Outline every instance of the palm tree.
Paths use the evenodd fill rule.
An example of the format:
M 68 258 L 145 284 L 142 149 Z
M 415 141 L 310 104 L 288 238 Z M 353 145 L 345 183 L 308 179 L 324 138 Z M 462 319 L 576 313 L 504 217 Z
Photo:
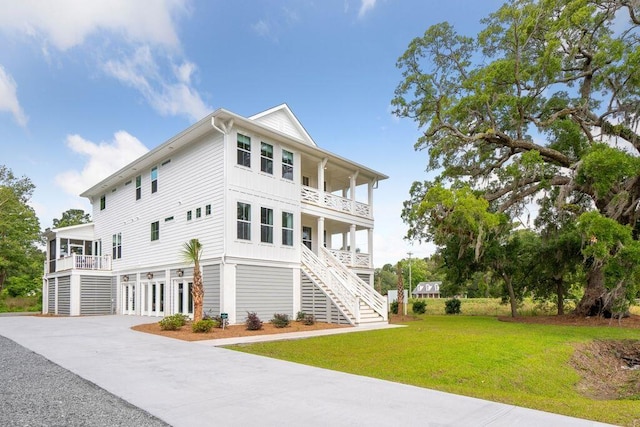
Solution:
M 200 261 L 202 254 L 202 246 L 198 239 L 193 238 L 188 242 L 184 243 L 182 253 L 185 261 L 189 263 L 194 263 L 192 294 L 194 306 L 194 323 L 203 319 L 203 304 L 204 290 L 202 276 L 200 269 Z

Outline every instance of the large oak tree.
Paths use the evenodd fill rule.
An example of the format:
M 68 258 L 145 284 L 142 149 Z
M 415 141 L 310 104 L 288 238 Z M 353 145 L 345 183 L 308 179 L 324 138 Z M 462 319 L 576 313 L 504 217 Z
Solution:
M 518 215 L 534 198 L 549 197 L 560 211 L 568 207 L 585 206 L 620 225 L 635 229 L 637 239 L 640 196 L 640 137 L 638 130 L 640 103 L 640 2 L 631 0 L 515 0 L 507 3 L 483 21 L 484 29 L 474 38 L 460 35 L 447 22 L 432 26 L 420 37 L 413 40 L 398 62 L 404 78 L 397 88 L 393 103 L 397 116 L 414 119 L 423 131 L 415 146 L 429 151 L 429 170 L 439 171 L 439 181 L 462 181 L 481 191 L 494 212 Z M 586 266 L 590 269 L 584 297 L 577 307 L 578 314 L 585 314 L 601 298 L 608 300 L 611 292 L 604 277 L 607 256 Z M 425 238 L 424 221 L 415 210 L 433 183 L 415 183 L 403 215 L 410 227 L 409 237 Z M 630 243 L 624 238 L 615 244 Z M 584 254 L 589 254 L 587 238 Z

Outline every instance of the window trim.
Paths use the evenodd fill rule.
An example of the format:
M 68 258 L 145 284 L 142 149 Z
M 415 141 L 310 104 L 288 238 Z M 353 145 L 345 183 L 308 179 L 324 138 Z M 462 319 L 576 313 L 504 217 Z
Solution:
M 283 246 L 294 247 L 294 216 L 292 212 L 282 211 L 281 219 L 282 223 L 282 242 L 281 242 Z M 286 218 L 290 218 L 291 222 L 290 227 L 287 227 L 287 223 Z
M 195 209 L 195 218 L 197 219 L 202 217 L 202 209 L 199 207 Z
M 261 140 L 261 172 L 268 174 L 273 175 L 273 163 L 274 146 Z M 265 151 L 265 147 L 270 147 L 270 153 Z
M 282 149 L 282 178 L 293 181 L 294 179 L 294 153 L 288 150 Z M 285 153 L 289 154 L 290 156 L 285 157 Z M 290 174 L 290 177 L 286 176 Z
M 237 232 L 236 236 L 238 240 L 251 240 L 251 204 L 242 202 L 237 202 Z
M 160 237 L 160 229 L 159 225 L 160 225 L 159 221 L 156 221 L 151 223 L 151 241 L 158 241 Z
M 251 137 L 244 135 L 240 133 L 237 133 L 237 165 L 249 168 L 251 168 Z M 244 138 L 248 139 L 246 141 L 240 140 Z
M 112 235 L 112 259 L 121 259 L 122 257 L 122 234 L 123 233 L 119 232 Z
M 138 175 L 137 177 L 136 175 L 136 200 L 140 200 L 141 199 L 142 183 L 142 175 Z
M 158 170 L 158 166 L 157 165 L 153 167 L 152 166 L 150 174 L 151 182 L 151 192 L 152 194 L 157 192 L 158 190 L 158 178 L 159 174 Z M 154 176 L 155 173 L 155 178 Z
M 274 209 L 266 207 L 261 207 L 260 212 L 260 221 L 261 225 L 260 238 L 261 243 L 266 243 L 273 244 L 274 242 L 273 234 L 274 228 L 274 223 L 273 219 Z M 266 220 L 268 222 L 265 222 L 265 213 L 271 215 L 267 215 Z
M 106 195 L 103 194 L 100 198 L 100 209 L 101 211 L 106 209 Z

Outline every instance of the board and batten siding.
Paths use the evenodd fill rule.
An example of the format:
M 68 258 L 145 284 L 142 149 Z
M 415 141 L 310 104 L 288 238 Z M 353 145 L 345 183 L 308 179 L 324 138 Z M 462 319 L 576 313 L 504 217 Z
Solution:
M 203 274 L 204 297 L 203 306 L 203 312 L 206 313 L 210 312 L 214 315 L 220 315 L 220 286 L 221 268 L 219 264 L 202 266 Z
M 307 314 L 312 314 L 317 321 L 324 322 L 342 324 L 350 324 L 347 318 L 340 312 L 338 308 L 324 292 L 320 289 L 301 271 L 301 311 Z
M 112 304 L 112 300 L 114 297 L 111 277 L 103 276 L 88 276 L 84 275 L 80 277 L 80 315 L 104 315 L 113 313 Z
M 70 315 L 70 309 L 71 311 L 70 302 L 70 284 L 71 280 L 70 276 L 57 277 L 58 284 L 57 288 L 58 292 L 58 310 L 57 314 Z
M 236 271 L 236 311 L 239 319 L 244 319 L 247 312 L 255 312 L 264 321 L 269 321 L 275 313 L 286 314 L 293 318 L 293 270 L 288 268 L 246 265 L 238 265 Z
M 150 169 L 136 171 L 133 175 L 124 177 L 118 188 L 106 188 L 106 208 L 101 211 L 99 198 L 93 199 L 93 213 L 96 237 L 103 241 L 103 253 L 112 254 L 112 235 L 122 233 L 122 258 L 113 260 L 113 269 L 122 271 L 146 266 L 153 267 L 175 263 L 183 258 L 180 253 L 185 242 L 192 238 L 198 238 L 203 246 L 205 257 L 213 257 L 223 252 L 224 196 L 223 139 L 221 135 L 213 131 L 174 153 L 169 157 L 158 161 L 158 189 L 156 193 L 151 192 Z M 159 221 L 159 239 L 151 242 L 151 223 Z M 139 173 L 142 178 L 140 199 L 136 201 L 136 177 Z M 211 205 L 212 213 L 206 216 L 206 205 Z M 192 211 L 192 220 L 187 220 L 187 211 Z M 201 218 L 196 218 L 196 209 L 201 211 Z

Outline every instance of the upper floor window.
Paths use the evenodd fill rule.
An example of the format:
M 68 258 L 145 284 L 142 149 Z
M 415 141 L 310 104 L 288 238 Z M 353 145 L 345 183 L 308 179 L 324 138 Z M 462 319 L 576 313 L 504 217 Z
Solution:
M 202 214 L 202 212 L 201 208 L 196 208 L 195 214 L 196 218 L 200 218 Z
M 140 175 L 139 174 L 136 178 L 136 200 L 137 200 L 141 199 L 141 195 L 142 187 L 141 189 L 142 176 Z
M 261 207 L 261 242 L 266 243 L 273 243 L 273 209 Z
M 273 174 L 273 146 L 269 144 L 262 142 L 261 145 L 261 171 L 269 174 Z
M 104 210 L 106 207 L 106 195 L 102 195 L 100 199 L 100 210 Z
M 244 240 L 251 240 L 251 205 L 246 203 L 238 202 L 237 205 L 237 238 Z
M 112 239 L 112 258 L 115 259 L 121 259 L 122 257 L 122 238 L 121 233 L 116 233 L 118 234 L 113 234 Z
M 211 215 L 212 211 L 211 209 L 211 205 L 209 204 L 205 206 L 205 214 L 207 215 Z
M 192 211 L 190 210 L 188 211 L 187 212 L 187 221 L 190 221 L 192 218 Z
M 151 223 L 151 241 L 154 241 L 159 240 L 159 221 L 158 221 Z
M 293 180 L 293 153 L 286 150 L 282 150 L 282 177 L 289 180 Z
M 303 183 L 302 181 L 303 186 L 310 186 L 310 178 L 306 176 L 303 176 L 302 179 Z
M 157 192 L 158 188 L 158 170 L 157 166 L 156 166 L 151 169 L 151 193 L 153 193 Z
M 287 212 L 282 212 L 282 245 L 289 246 L 293 246 L 293 213 Z
M 237 138 L 237 164 L 242 166 L 251 167 L 251 141 L 250 137 L 238 133 Z

